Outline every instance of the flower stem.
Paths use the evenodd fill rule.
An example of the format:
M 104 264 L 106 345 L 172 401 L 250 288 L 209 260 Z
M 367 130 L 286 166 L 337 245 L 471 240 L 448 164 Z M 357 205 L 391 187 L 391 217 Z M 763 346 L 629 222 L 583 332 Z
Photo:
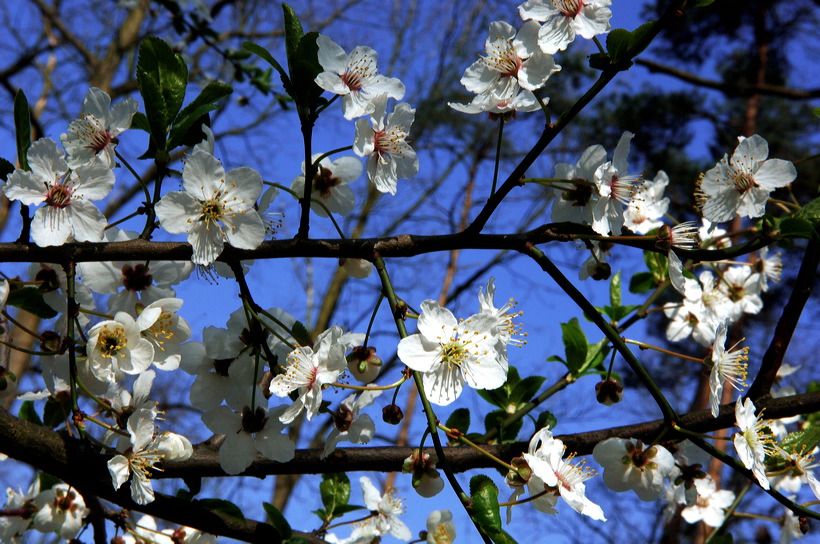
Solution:
M 625 338 L 622 340 L 627 344 L 632 344 L 637 346 L 643 350 L 647 349 L 670 355 L 683 359 L 699 363 L 703 363 L 703 359 L 689 356 L 642 342 Z

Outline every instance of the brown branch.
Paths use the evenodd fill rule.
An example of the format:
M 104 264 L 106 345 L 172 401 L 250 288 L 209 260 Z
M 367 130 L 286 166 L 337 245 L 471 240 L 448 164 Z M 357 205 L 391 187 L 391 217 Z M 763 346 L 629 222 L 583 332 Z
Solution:
M 426 236 L 407 234 L 385 237 L 353 239 L 298 239 L 267 241 L 254 250 L 240 250 L 227 245 L 218 260 L 222 261 L 303 257 L 335 258 L 346 257 L 372 260 L 377 253 L 383 257 L 409 257 L 427 253 L 465 249 L 521 250 L 528 243 L 535 245 L 551 242 L 574 242 L 581 236 L 595 235 L 590 227 L 571 223 L 551 223 L 521 233 L 509 234 L 476 234 L 468 230 L 451 234 Z M 0 243 L 0 262 L 44 262 L 48 263 L 140 260 L 163 261 L 190 260 L 192 255 L 191 245 L 184 242 L 155 242 L 143 240 L 133 240 L 124 242 L 102 243 L 68 243 L 61 246 L 42 248 L 32 244 Z M 749 242 L 718 250 L 677 250 L 680 257 L 697 262 L 732 259 L 759 249 L 777 241 L 777 233 L 763 233 Z M 614 240 L 617 244 L 649 251 L 662 252 L 655 245 L 655 240 L 642 237 Z
M 650 60 L 640 58 L 635 60 L 636 64 L 646 67 L 652 73 L 662 73 L 696 86 L 719 91 L 725 95 L 734 97 L 758 94 L 773 96 L 796 100 L 804 100 L 820 97 L 820 89 L 804 90 L 762 83 L 751 85 L 733 82 L 726 82 L 710 79 L 679 69 Z
M 60 15 L 56 12 L 42 0 L 31 0 L 40 10 L 45 19 L 58 30 L 65 41 L 72 45 L 88 65 L 89 74 L 94 74 L 98 69 L 100 62 L 98 58 L 87 48 L 83 42 L 79 39 L 65 26 Z
M 812 288 L 815 282 L 820 261 L 820 241 L 813 239 L 809 242 L 795 282 L 795 285 L 779 319 L 771 342 L 761 361 L 761 368 L 746 395 L 757 403 L 759 399 L 769 395 L 771 386 L 774 382 L 803 310 L 811 294 Z

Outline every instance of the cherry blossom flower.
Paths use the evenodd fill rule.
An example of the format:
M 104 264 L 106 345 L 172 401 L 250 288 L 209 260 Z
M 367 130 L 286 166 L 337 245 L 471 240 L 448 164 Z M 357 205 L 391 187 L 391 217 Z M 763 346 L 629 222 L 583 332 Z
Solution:
M 355 157 L 345 156 L 332 162 L 326 157 L 319 162 L 318 169 L 313 180 L 311 198 L 319 200 L 330 212 L 345 215 L 353 209 L 355 204 L 355 196 L 352 189 L 347 185 L 357 180 L 361 176 L 363 169 L 361 161 Z M 291 184 L 291 189 L 301 196 L 304 192 L 305 176 L 305 165 L 303 160 L 302 167 L 302 175 L 296 177 Z M 324 218 L 328 215 L 324 208 L 315 202 L 311 202 L 311 209 L 318 215 Z M 313 155 L 312 161 L 318 159 L 320 155 Z
M 9 175 L 4 190 L 6 197 L 12 200 L 18 200 L 25 205 L 46 204 L 36 211 L 31 223 L 31 236 L 35 243 L 41 247 L 63 245 L 71 235 L 78 242 L 100 242 L 107 222 L 105 216 L 89 201 L 104 199 L 113 188 L 115 177 L 111 169 L 99 162 L 78 167 L 70 173 L 64 155 L 53 140 L 45 138 L 35 141 L 26 153 L 31 171 L 16 170 Z
M 195 267 L 190 261 L 154 261 L 148 262 L 144 261 L 92 262 L 77 263 L 77 268 L 82 278 L 84 285 L 96 293 L 113 295 L 108 300 L 109 311 L 113 313 L 119 311 L 134 312 L 138 302 L 147 305 L 163 298 L 175 297 L 175 293 L 172 287 L 188 278 Z M 113 227 L 104 232 L 104 242 L 119 242 L 138 239 L 138 233 Z
M 21 512 L 17 515 L 6 515 L 0 518 L 0 541 L 12 543 L 17 543 L 32 523 L 32 518 L 37 512 L 37 507 L 35 503 L 35 499 L 40 492 L 40 480 L 38 476 L 30 486 L 25 494 L 19 488 L 16 492 L 13 488 L 8 488 L 6 493 L 7 501 L 4 510 L 7 512 Z
M 138 318 L 142 337 L 148 340 L 154 348 L 153 364 L 159 369 L 167 371 L 178 369 L 181 359 L 181 343 L 187 341 L 191 336 L 191 327 L 182 317 L 176 315 L 183 303 L 182 299 L 174 298 L 164 298 L 150 304 L 143 309 Z
M 397 180 L 409 178 L 418 173 L 419 163 L 415 152 L 406 140 L 416 112 L 405 102 L 397 104 L 392 113 L 386 117 L 387 95 L 380 95 L 373 100 L 374 109 L 370 116 L 370 121 L 360 118 L 356 123 L 356 132 L 353 149 L 358 156 L 367 158 L 367 168 L 368 178 L 380 192 L 396 194 Z
M 600 165 L 596 170 L 593 177 L 599 197 L 592 206 L 592 221 L 591 225 L 594 231 L 606 237 L 610 232 L 614 235 L 619 235 L 624 224 L 624 206 L 630 204 L 640 187 L 636 177 L 627 175 L 628 164 L 627 157 L 630 147 L 630 142 L 634 135 L 629 132 L 624 132 L 619 141 L 614 151 L 612 161 Z
M 737 321 L 745 313 L 758 314 L 763 307 L 763 303 L 760 296 L 761 288 L 761 282 L 758 274 L 749 267 L 740 265 L 731 267 L 724 272 L 718 286 L 723 289 L 726 295 L 732 303 L 730 317 L 732 321 Z
M 333 412 L 334 427 L 326 439 L 321 458 L 327 457 L 334 451 L 338 443 L 342 441 L 348 441 L 354 444 L 368 444 L 375 434 L 375 424 L 369 415 L 359 413 L 365 408 L 373 404 L 376 398 L 381 395 L 383 391 L 364 391 L 360 393 L 351 395 L 343 400 L 337 412 Z
M 519 13 L 524 20 L 531 19 L 545 23 L 539 32 L 539 45 L 544 52 L 551 54 L 564 49 L 579 35 L 587 39 L 608 32 L 610 28 L 611 10 L 607 7 L 611 4 L 611 0 L 528 0 L 518 7 Z
M 783 266 L 780 253 L 776 253 L 771 256 L 768 255 L 769 247 L 763 247 L 759 252 L 759 258 L 753 264 L 753 269 L 759 276 L 760 290 L 765 293 L 768 289 L 768 279 L 779 283 L 783 270 Z
M 111 107 L 111 98 L 107 93 L 95 87 L 91 87 L 86 94 L 81 115 L 69 125 L 68 132 L 61 135 L 60 140 L 69 156 L 68 164 L 73 168 L 96 159 L 111 169 L 115 164 L 115 138 L 131 126 L 132 119 L 139 106 L 136 100 L 129 97 Z
M 452 514 L 450 510 L 435 510 L 429 514 L 426 522 L 427 534 L 427 544 L 451 544 L 455 541 L 456 535 L 456 527 L 452 520 Z
M 87 349 L 90 369 L 96 378 L 105 382 L 119 382 L 124 378 L 124 374 L 139 374 L 150 366 L 154 358 L 154 349 L 149 341 L 141 337 L 141 329 L 137 322 L 128 314 L 124 312 L 118 312 L 113 320 L 108 320 L 97 324 L 89 331 Z
M 330 92 L 342 96 L 342 109 L 345 119 L 351 120 L 373 112 L 375 98 L 381 94 L 400 101 L 404 96 L 405 88 L 399 79 L 382 76 L 377 70 L 377 53 L 368 46 L 358 46 L 348 56 L 340 46 L 321 33 L 317 38 L 318 60 L 324 71 L 317 76 L 315 81 L 318 86 Z
M 681 515 L 686 522 L 691 523 L 702 521 L 707 525 L 711 527 L 719 527 L 723 523 L 725 516 L 725 509 L 729 507 L 735 499 L 735 494 L 728 490 L 718 490 L 716 485 L 712 479 L 708 476 L 701 479 L 695 479 L 694 484 L 698 493 L 696 502 L 693 506 L 688 506 L 681 511 Z
M 632 440 L 617 438 L 611 438 L 597 444 L 593 451 L 593 459 L 604 467 L 603 480 L 606 486 L 613 491 L 621 493 L 632 489 L 642 501 L 654 501 L 659 497 L 664 488 L 664 480 L 669 477 L 675 467 L 674 458 L 666 449 L 658 445 L 646 448 L 640 440 Z
M 403 461 L 402 470 L 403 473 L 410 473 L 412 477 L 411 481 L 414 491 L 421 496 L 427 498 L 433 497 L 443 490 L 444 486 L 444 482 L 439 471 L 435 468 L 438 461 L 437 456 L 426 453 L 422 453 L 419 449 L 414 449 L 412 454 Z
M 270 384 L 270 393 L 283 398 L 293 391 L 297 391 L 298 396 L 295 402 L 280 417 L 282 423 L 289 424 L 305 409 L 308 421 L 318 413 L 322 399 L 322 388 L 328 384 L 334 383 L 347 366 L 345 352 L 359 342 L 350 342 L 351 337 L 344 338 L 342 328 L 335 325 L 318 336 L 313 347 L 299 346 L 288 355 L 288 363 L 285 373 L 277 375 Z
M 188 241 L 193 247 L 192 261 L 196 264 L 211 265 L 222 251 L 226 240 L 234 247 L 242 249 L 256 249 L 264 240 L 266 231 L 265 226 L 254 206 L 262 191 L 262 177 L 254 170 L 247 167 L 237 168 L 226 173 L 220 161 L 207 152 L 201 150 L 192 154 L 186 162 L 182 173 L 183 191 L 171 191 L 156 204 L 156 213 L 162 227 L 169 232 L 175 234 L 186 233 Z
M 588 468 L 583 461 L 578 465 L 571 463 L 575 455 L 570 455 L 567 459 L 563 458 L 565 447 L 562 441 L 554 438 L 550 430 L 546 428 L 538 432 L 530 441 L 529 452 L 522 454 L 537 480 L 530 478 L 530 494 L 534 495 L 545 490 L 553 491 L 567 502 L 573 510 L 581 514 L 586 515 L 595 520 L 606 521 L 602 509 L 585 496 L 585 486 L 583 482 L 595 476 L 596 472 Z M 539 491 L 537 484 L 538 480 L 544 484 Z
M 535 21 L 526 22 L 518 32 L 508 22 L 496 21 L 490 24 L 488 37 L 485 43 L 486 55 L 467 68 L 461 82 L 468 90 L 479 95 L 484 95 L 506 101 L 516 95 L 519 87 L 528 91 L 535 91 L 544 85 L 550 75 L 560 70 L 560 66 L 556 65 L 551 55 L 543 54 L 538 45 L 538 34 L 540 27 Z
M 76 537 L 83 525 L 83 519 L 89 515 L 90 511 L 85 505 L 83 498 L 77 491 L 66 484 L 57 484 L 49 489 L 42 491 L 34 500 L 38 510 L 34 518 L 33 525 L 36 530 L 45 533 L 57 532 L 62 539 L 70 540 Z
M 798 493 L 803 483 L 807 483 L 817 499 L 820 499 L 820 484 L 812 469 L 817 468 L 820 464 L 816 462 L 813 454 L 817 452 L 817 447 L 812 451 L 802 450 L 789 452 L 777 446 L 776 454 L 786 462 L 785 468 L 769 477 L 772 487 L 782 492 L 793 494 Z
M 747 138 L 740 137 L 738 145 L 730 159 L 726 154 L 715 167 L 708 171 L 699 182 L 699 191 L 697 195 L 704 218 L 714 222 L 722 222 L 729 221 L 737 215 L 753 218 L 762 216 L 765 212 L 765 205 L 772 191 L 785 186 L 793 181 L 797 175 L 796 169 L 791 162 L 780 159 L 767 159 L 769 151 L 767 141 L 757 134 Z
M 592 224 L 592 209 L 600 196 L 595 189 L 594 178 L 596 170 L 606 162 L 606 149 L 600 145 L 594 145 L 587 148 L 574 166 L 568 163 L 559 163 L 555 165 L 555 178 L 572 182 L 572 188 L 559 191 L 559 197 L 552 205 L 551 218 L 553 222 L 572 222 L 584 224 Z
M 733 441 L 738 455 L 746 468 L 750 469 L 761 486 L 768 490 L 770 485 L 766 475 L 766 470 L 764 462 L 766 455 L 776 452 L 772 438 L 766 432 L 767 422 L 761 420 L 761 414 L 755 417 L 755 407 L 751 399 L 742 400 L 738 397 L 735 408 L 736 423 L 742 432 L 734 434 Z
M 468 103 L 464 104 L 449 102 L 448 106 L 460 112 L 470 114 L 488 113 L 496 115 L 510 114 L 514 115 L 517 112 L 529 112 L 539 110 L 541 106 L 532 92 L 522 89 L 520 89 L 510 97 L 500 98 L 490 94 L 478 94 Z M 546 97 L 541 100 L 546 104 L 549 102 L 549 98 Z
M 656 175 L 653 180 L 644 182 L 636 192 L 633 198 L 628 204 L 624 214 L 625 219 L 624 226 L 636 234 L 646 234 L 650 231 L 662 226 L 660 219 L 667 213 L 670 201 L 668 197 L 664 197 L 664 192 L 669 182 L 668 174 L 661 170 Z
M 286 407 L 281 406 L 269 411 L 261 406 L 252 411 L 247 405 L 239 414 L 226 406 L 220 406 L 202 415 L 202 421 L 212 432 L 225 435 L 225 440 L 220 447 L 219 452 L 220 465 L 227 474 L 234 475 L 239 474 L 252 464 L 258 452 L 268 459 L 280 462 L 287 462 L 293 458 L 295 451 L 295 445 L 286 434 L 281 434 L 285 427 L 279 420 Z
M 711 357 L 712 366 L 709 379 L 710 389 L 710 406 L 713 417 L 718 417 L 723 391 L 724 382 L 728 381 L 736 390 L 741 391 L 749 385 L 744 382 L 747 376 L 748 347 L 737 349 L 739 342 L 727 351 L 725 347 L 728 329 L 728 321 L 724 321 L 717 326 Z
M 418 333 L 403 338 L 398 345 L 397 354 L 401 361 L 410 368 L 423 373 L 422 379 L 426 393 L 432 402 L 439 405 L 448 405 L 459 397 L 465 382 L 475 389 L 494 389 L 501 386 L 506 380 L 508 365 L 506 354 L 502 357 L 496 349 L 498 320 L 495 316 L 480 312 L 459 323 L 451 312 L 430 299 L 421 303 L 422 312 L 418 319 Z
M 355 529 L 362 535 L 381 536 L 389 534 L 402 541 L 409 541 L 412 537 L 410 530 L 398 516 L 405 512 L 401 499 L 395 497 L 393 490 L 389 490 L 382 496 L 367 476 L 361 476 L 360 481 L 365 507 L 375 515 L 368 519 L 360 526 Z

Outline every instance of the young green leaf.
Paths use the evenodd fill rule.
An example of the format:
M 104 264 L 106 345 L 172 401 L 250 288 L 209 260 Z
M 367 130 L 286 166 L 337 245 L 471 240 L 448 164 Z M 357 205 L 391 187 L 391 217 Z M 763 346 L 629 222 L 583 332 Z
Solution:
M 245 518 L 241 509 L 235 504 L 227 500 L 212 498 L 207 499 L 200 499 L 193 502 L 213 512 L 244 522 Z
M 158 151 L 167 151 L 166 140 L 168 128 L 176 117 L 182 106 L 188 81 L 188 70 L 182 57 L 174 52 L 166 42 L 156 36 L 150 36 L 143 39 L 139 48 L 136 73 L 138 86 L 144 103 L 152 139 Z
M 609 294 L 610 296 L 610 305 L 616 307 L 621 306 L 621 272 L 620 270 L 611 277 Z
M 451 429 L 456 429 L 465 434 L 467 433 L 470 425 L 470 411 L 466 408 L 459 408 L 452 413 L 448 418 L 445 425 Z
M 285 518 L 281 511 L 271 504 L 264 502 L 262 505 L 269 521 L 277 531 L 284 541 L 292 537 L 292 530 L 288 522 Z
M 8 176 L 15 170 L 15 166 L 9 161 L 0 157 L 0 179 L 4 182 L 6 181 Z
M 326 474 L 322 476 L 322 481 L 320 484 L 320 494 L 325 511 L 328 517 L 325 519 L 332 519 L 338 516 L 337 509 L 342 506 L 347 505 L 349 501 L 351 488 L 349 479 L 345 473 L 336 473 L 334 474 Z
M 472 518 L 480 528 L 491 535 L 502 530 L 502 524 L 498 502 L 498 490 L 496 486 L 488 476 L 484 475 L 478 475 L 471 478 L 470 483 L 470 496 L 473 502 L 470 514 Z
M 301 22 L 293 9 L 290 5 L 283 3 L 285 43 L 289 69 L 292 77 L 295 62 L 298 58 L 299 45 L 302 39 L 304 32 Z
M 575 375 L 578 374 L 586 361 L 587 356 L 588 342 L 577 318 L 573 318 L 567 323 L 561 323 L 562 334 L 562 338 L 565 348 L 566 363 L 569 371 Z
M 293 85 L 287 72 L 275 59 L 267 49 L 257 44 L 248 41 L 243 43 L 243 48 L 255 54 L 267 62 L 279 73 L 285 91 L 291 98 L 295 95 Z
M 15 95 L 14 104 L 14 114 L 15 132 L 18 160 L 22 170 L 29 171 L 29 166 L 27 160 L 27 152 L 31 144 L 31 135 L 30 112 L 27 98 L 22 90 L 18 90 Z
M 18 414 L 18 418 L 22 420 L 37 424 L 42 426 L 43 423 L 36 411 L 34 407 L 34 402 L 29 400 L 23 402 L 21 406 Z
M 231 94 L 233 90 L 229 84 L 217 81 L 208 84 L 197 97 L 180 112 L 177 116 L 171 129 L 168 144 L 168 150 L 182 145 L 185 134 L 192 128 L 200 131 L 200 126 L 196 126 L 196 122 L 201 120 L 207 113 L 216 109 L 219 107 L 218 102 Z
M 57 312 L 44 301 L 42 294 L 36 287 L 24 287 L 10 291 L 6 304 L 15 307 L 22 309 L 43 319 L 49 319 L 57 316 Z

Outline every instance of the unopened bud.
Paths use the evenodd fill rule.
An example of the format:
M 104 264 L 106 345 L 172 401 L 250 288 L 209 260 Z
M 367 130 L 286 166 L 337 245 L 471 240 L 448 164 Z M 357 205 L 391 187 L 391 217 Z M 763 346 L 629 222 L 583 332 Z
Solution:
M 393 425 L 398 425 L 403 419 L 403 413 L 400 407 L 394 404 L 390 404 L 383 408 L 383 422 Z
M 611 267 L 608 263 L 604 262 L 598 262 L 592 269 L 590 273 L 590 277 L 594 280 L 601 281 L 609 279 L 611 275 Z
M 378 375 L 382 366 L 382 361 L 376 354 L 376 350 L 374 347 L 356 346 L 347 357 L 348 368 L 352 376 L 359 381 L 363 383 L 371 383 Z
M 595 387 L 597 401 L 603 405 L 610 406 L 621 401 L 623 397 L 624 386 L 611 378 L 597 383 Z

